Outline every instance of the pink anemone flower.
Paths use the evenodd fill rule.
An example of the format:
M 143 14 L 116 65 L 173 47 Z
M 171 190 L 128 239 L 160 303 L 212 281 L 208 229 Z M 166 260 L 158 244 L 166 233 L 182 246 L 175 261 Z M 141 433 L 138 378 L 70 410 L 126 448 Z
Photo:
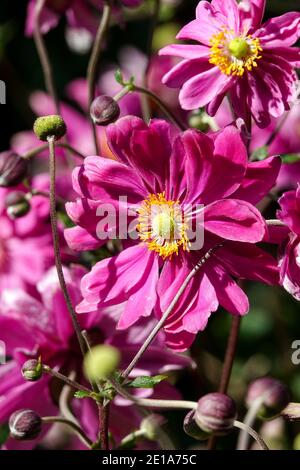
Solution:
M 295 98 L 297 78 L 294 68 L 300 66 L 300 49 L 292 46 L 300 36 L 300 12 L 290 12 L 261 24 L 265 6 L 265 0 L 252 0 L 250 9 L 241 8 L 236 0 L 212 0 L 212 2 L 200 1 L 196 9 L 196 19 L 184 26 L 176 37 L 182 40 L 195 41 L 201 44 L 175 44 L 167 46 L 160 51 L 161 54 L 180 57 L 184 59 L 166 74 L 163 80 L 168 86 L 181 89 L 179 99 L 183 109 L 189 110 L 207 106 L 207 113 L 214 116 L 226 94 L 230 96 L 235 114 L 249 123 L 251 113 L 257 124 L 261 127 L 268 126 L 272 117 L 280 117 Z
M 281 248 L 280 267 L 280 282 L 285 289 L 294 297 L 298 300 L 300 300 L 300 187 L 299 184 L 296 190 L 287 192 L 278 200 L 281 208 L 277 213 L 278 218 L 284 222 L 288 226 L 291 231 Z
M 78 28 L 83 28 L 94 34 L 96 33 L 99 22 L 99 18 L 97 14 L 97 9 L 100 13 L 102 10 L 103 4 L 102 0 L 46 0 L 46 4 L 41 15 L 41 30 L 43 34 L 47 33 L 58 24 L 62 15 L 66 15 L 68 23 L 71 27 Z M 33 34 L 34 26 L 35 10 L 36 0 L 29 0 L 28 5 L 26 25 L 26 34 L 30 36 Z M 139 6 L 143 0 L 122 0 L 122 4 L 127 7 L 133 8 Z
M 117 327 L 128 328 L 140 318 L 149 316 L 154 311 L 158 318 L 167 307 L 190 270 L 208 250 L 222 244 L 189 285 L 176 308 L 165 324 L 168 345 L 180 351 L 188 347 L 197 332 L 204 329 L 210 315 L 220 304 L 233 314 L 242 315 L 248 312 L 248 299 L 232 277 L 252 279 L 273 283 L 278 283 L 277 265 L 272 257 L 256 246 L 266 235 L 265 221 L 254 206 L 274 185 L 280 166 L 280 159 L 273 157 L 257 163 L 248 163 L 246 150 L 238 130 L 231 125 L 218 133 L 209 136 L 194 130 L 189 130 L 179 135 L 168 122 L 153 119 L 148 126 L 139 118 L 125 117 L 107 128 L 108 142 L 118 161 L 109 160 L 98 156 L 86 158 L 83 165 L 73 172 L 73 185 L 80 198 L 65 207 L 76 226 L 65 231 L 65 237 L 70 247 L 76 250 L 93 250 L 106 243 L 107 238 L 117 236 L 124 238 L 124 250 L 115 256 L 98 262 L 82 280 L 81 287 L 84 300 L 77 308 L 78 313 L 92 311 L 104 306 L 127 302 Z M 127 226 L 117 220 L 107 223 L 107 218 L 98 216 L 103 204 L 116 209 L 118 213 L 130 209 L 130 222 L 136 223 L 136 240 L 130 239 Z M 204 235 L 204 246 L 192 250 L 187 225 L 196 224 L 196 234 Z M 99 237 L 99 225 L 106 231 L 107 237 Z
M 5 424 L 13 412 L 19 409 L 29 408 L 43 416 L 60 414 L 60 396 L 63 387 L 60 382 L 46 375 L 36 382 L 26 382 L 22 376 L 21 368 L 25 361 L 41 356 L 43 363 L 67 375 L 74 373 L 78 382 L 85 383 L 82 372 L 82 358 L 69 313 L 66 308 L 64 298 L 59 286 L 55 268 L 51 268 L 38 282 L 35 295 L 31 295 L 20 289 L 5 289 L 0 296 L 0 340 L 5 343 L 7 356 L 11 358 L 6 364 L 0 365 L 0 423 Z M 140 322 L 131 331 L 117 331 L 115 317 L 123 306 L 119 306 L 102 313 L 98 312 L 79 317 L 81 327 L 87 330 L 92 345 L 105 343 L 112 345 L 120 350 L 122 357 L 121 367 L 125 368 L 129 363 L 147 337 L 153 326 L 153 320 Z M 164 348 L 164 339 L 162 334 L 151 346 L 129 377 L 134 378 L 141 375 L 168 374 L 192 365 L 191 358 L 172 353 Z M 127 434 L 138 428 L 141 418 L 137 410 L 118 395 L 111 406 L 110 423 L 110 430 L 118 441 Z M 91 439 L 96 440 L 98 429 L 98 412 L 92 400 L 73 400 L 72 407 L 75 416 Z M 79 282 L 85 271 L 83 267 L 73 265 L 71 269 L 63 268 L 72 302 L 78 302 L 80 298 Z M 136 392 L 144 397 L 153 395 L 162 398 L 180 398 L 179 393 L 168 381 L 164 381 L 154 389 L 141 389 Z M 5 446 L 9 449 L 34 448 L 50 429 L 46 427 L 38 439 L 28 442 L 20 442 L 9 439 Z M 74 441 L 73 445 L 78 448 L 79 443 Z

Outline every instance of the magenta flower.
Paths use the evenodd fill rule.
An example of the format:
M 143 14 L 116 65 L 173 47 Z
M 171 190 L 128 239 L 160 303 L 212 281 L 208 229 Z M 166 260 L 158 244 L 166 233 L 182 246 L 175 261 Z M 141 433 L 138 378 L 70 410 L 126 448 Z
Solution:
M 287 225 L 291 231 L 289 234 L 282 247 L 282 252 L 280 260 L 280 282 L 285 289 L 294 297 L 298 300 L 300 300 L 300 189 L 299 184 L 297 190 L 293 191 L 288 191 L 278 200 L 281 207 L 276 216 Z
M 82 359 L 70 318 L 57 279 L 55 268 L 51 268 L 37 284 L 37 291 L 33 297 L 20 289 L 4 290 L 0 298 L 0 339 L 5 342 L 7 355 L 12 359 L 5 365 L 0 365 L 0 423 L 5 423 L 13 411 L 22 408 L 31 408 L 42 416 L 60 414 L 58 405 L 60 384 L 48 376 L 43 376 L 38 382 L 26 382 L 21 375 L 21 367 L 26 360 L 41 356 L 44 363 L 68 375 L 72 371 L 76 373 L 77 380 L 83 383 L 82 372 Z M 81 326 L 89 332 L 90 339 L 94 344 L 107 343 L 120 349 L 122 356 L 122 367 L 126 367 L 153 327 L 153 321 L 141 323 L 128 332 L 120 332 L 116 331 L 114 318 L 120 309 L 119 307 L 106 312 L 105 316 L 98 312 L 80 317 Z M 152 345 L 132 373 L 131 377 L 176 371 L 192 364 L 191 360 L 187 357 L 177 355 L 164 349 L 163 334 Z M 141 417 L 129 403 L 118 396 L 111 406 L 110 429 L 117 440 L 138 427 Z M 98 414 L 93 402 L 89 400 L 75 400 L 72 404 L 75 415 L 91 439 L 97 440 Z M 85 271 L 83 267 L 73 266 L 71 270 L 65 269 L 65 274 L 69 290 L 74 303 L 80 301 L 79 281 Z M 179 393 L 166 381 L 156 387 L 155 395 L 164 398 L 178 398 Z M 7 448 L 34 447 L 38 440 L 26 444 L 8 440 Z M 139 395 L 146 397 L 154 394 L 152 389 L 139 390 Z
M 101 12 L 103 5 L 102 0 L 47 0 L 41 16 L 41 29 L 44 34 L 53 28 L 56 27 L 59 22 L 62 15 L 66 15 L 68 23 L 71 27 L 78 28 L 83 28 L 95 35 L 99 22 L 99 18 L 95 12 L 97 11 Z M 36 0 L 29 0 L 27 13 L 26 30 L 26 35 L 32 35 L 34 28 L 35 8 Z M 143 0 L 122 0 L 123 5 L 127 7 L 135 7 L 141 4 Z
M 277 283 L 277 272 L 275 260 L 254 245 L 265 237 L 266 229 L 264 219 L 254 206 L 268 191 L 273 185 L 280 167 L 280 159 L 270 158 L 262 162 L 248 163 L 246 150 L 237 129 L 229 127 L 214 135 L 208 136 L 194 130 L 189 130 L 180 135 L 165 121 L 154 120 L 147 126 L 140 118 L 126 117 L 107 128 L 108 143 L 119 160 L 113 161 L 99 157 L 88 157 L 80 168 L 76 169 L 73 176 L 74 189 L 80 196 L 76 202 L 67 204 L 67 212 L 77 226 L 65 231 L 65 236 L 70 247 L 76 250 L 96 249 L 107 241 L 98 239 L 97 228 L 101 218 L 96 215 L 99 204 L 111 204 L 121 213 L 127 205 L 119 200 L 119 196 L 127 196 L 127 204 L 134 213 L 133 219 L 137 223 L 138 237 L 136 241 L 126 240 L 127 248 L 115 257 L 98 262 L 82 281 L 81 287 L 84 300 L 78 307 L 78 312 L 94 311 L 101 306 L 107 306 L 128 301 L 119 321 L 118 328 L 128 328 L 141 317 L 149 316 L 154 309 L 158 318 L 167 307 L 190 270 L 209 249 L 223 243 L 190 284 L 164 327 L 168 337 L 168 345 L 178 350 L 187 348 L 198 331 L 204 329 L 210 314 L 217 310 L 219 303 L 234 314 L 242 315 L 248 312 L 248 299 L 232 277 L 255 279 L 272 283 Z M 189 251 L 191 242 L 185 223 L 197 223 L 197 230 L 204 231 L 204 248 Z M 202 214 L 202 222 L 198 222 L 196 208 L 199 203 L 203 206 L 198 213 Z M 128 227 L 117 226 L 119 236 L 125 234 Z M 105 226 L 108 233 L 114 231 L 116 227 L 112 223 Z M 180 216 L 186 207 L 190 208 L 183 220 Z M 165 227 L 172 227 L 168 234 Z
M 294 69 L 300 64 L 299 48 L 291 47 L 300 36 L 300 12 L 290 12 L 279 17 L 273 18 L 261 25 L 266 0 L 252 0 L 250 10 L 240 7 L 236 0 L 212 0 L 212 2 L 200 1 L 196 10 L 196 19 L 184 26 L 177 36 L 178 39 L 198 41 L 200 44 L 173 44 L 162 49 L 159 53 L 180 57 L 184 59 L 164 76 L 164 81 L 168 86 L 181 89 L 179 97 L 183 109 L 195 109 L 206 106 L 209 114 L 214 115 L 226 94 L 229 94 L 236 114 L 241 117 L 248 123 L 250 118 L 250 112 L 260 127 L 266 127 L 270 122 L 271 117 L 278 117 L 289 108 L 289 102 L 294 99 L 297 77 Z
M 51 231 L 49 217 L 49 200 L 44 196 L 34 196 L 31 200 L 31 208 L 28 214 L 20 218 L 13 220 L 8 217 L 7 211 L 5 205 L 5 199 L 11 190 L 0 188 L 0 294 L 4 288 L 32 288 L 38 281 L 47 269 L 53 264 L 54 260 Z M 49 191 L 49 176 L 45 174 L 41 174 L 32 178 L 32 187 L 37 190 L 42 191 Z M 61 185 L 62 180 L 58 177 L 58 194 L 64 197 L 70 197 L 71 193 L 70 185 L 67 186 L 65 176 Z M 69 257 L 64 243 L 62 243 L 62 251 L 65 258 Z M 21 184 L 16 190 L 27 191 Z

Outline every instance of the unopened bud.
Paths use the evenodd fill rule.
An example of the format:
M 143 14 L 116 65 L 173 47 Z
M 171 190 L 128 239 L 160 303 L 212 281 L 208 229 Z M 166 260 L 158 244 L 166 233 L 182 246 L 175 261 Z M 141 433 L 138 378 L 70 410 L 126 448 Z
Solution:
M 42 364 L 40 360 L 32 359 L 25 362 L 22 368 L 22 374 L 24 378 L 28 381 L 36 381 L 40 379 L 42 375 L 43 370 L 42 369 Z
M 65 135 L 67 130 L 66 125 L 62 117 L 58 115 L 50 115 L 37 118 L 34 124 L 33 130 L 39 140 L 44 141 L 48 141 L 49 137 L 54 137 L 57 141 Z
M 249 386 L 246 398 L 246 403 L 248 407 L 252 406 L 255 401 L 261 398 L 262 402 L 261 406 L 257 414 L 261 419 L 272 419 L 279 415 L 289 402 L 289 393 L 287 387 L 281 382 L 270 377 L 264 377 L 255 380 Z
M 28 162 L 26 159 L 11 151 L 0 152 L 0 187 L 10 187 L 18 185 L 26 177 L 28 169 Z
M 7 210 L 7 215 L 12 219 L 14 219 L 25 216 L 30 210 L 31 207 L 29 202 L 26 197 L 25 193 L 23 193 L 19 191 L 15 191 L 7 195 L 6 199 L 5 200 L 5 206 Z
M 106 378 L 112 374 L 117 368 L 120 362 L 120 352 L 115 347 L 108 345 L 98 345 L 91 349 L 86 355 L 84 359 L 84 371 L 87 378 L 94 381 L 100 380 Z
M 192 437 L 197 440 L 205 440 L 209 438 L 211 434 L 206 432 L 201 429 L 200 428 L 196 422 L 195 417 L 195 410 L 191 410 L 186 416 L 184 419 L 183 428 L 186 434 Z
M 101 95 L 96 98 L 91 105 L 90 112 L 91 117 L 93 121 L 96 125 L 105 126 L 117 120 L 120 114 L 120 108 L 117 102 L 112 97 L 105 95 Z
M 35 411 L 27 409 L 15 411 L 10 417 L 9 422 L 10 435 L 15 439 L 20 440 L 32 440 L 36 438 L 40 434 L 42 427 L 42 420 L 38 414 Z
M 223 435 L 231 431 L 234 425 L 237 414 L 236 405 L 232 398 L 227 395 L 219 393 L 211 393 L 204 396 L 198 401 L 198 405 L 195 414 L 195 418 L 196 422 L 201 429 L 208 434 Z

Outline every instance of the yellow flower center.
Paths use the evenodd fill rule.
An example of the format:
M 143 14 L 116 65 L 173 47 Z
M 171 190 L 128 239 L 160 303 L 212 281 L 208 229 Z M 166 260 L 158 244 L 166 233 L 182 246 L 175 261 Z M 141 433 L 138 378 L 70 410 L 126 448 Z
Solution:
M 257 62 L 261 57 L 262 47 L 261 47 L 259 38 L 254 38 L 250 35 L 238 37 L 234 36 L 234 32 L 225 29 L 213 35 L 210 40 L 210 63 L 218 66 L 222 73 L 229 75 L 242 76 L 245 71 L 250 71 L 255 67 L 257 67 Z
M 157 252 L 163 259 L 170 258 L 175 254 L 178 255 L 180 247 L 184 250 L 189 250 L 189 242 L 186 231 L 188 226 L 184 223 L 184 217 L 182 209 L 178 201 L 167 200 L 164 193 L 150 194 L 142 203 L 138 211 L 138 222 L 137 229 L 141 240 L 146 243 L 149 250 Z

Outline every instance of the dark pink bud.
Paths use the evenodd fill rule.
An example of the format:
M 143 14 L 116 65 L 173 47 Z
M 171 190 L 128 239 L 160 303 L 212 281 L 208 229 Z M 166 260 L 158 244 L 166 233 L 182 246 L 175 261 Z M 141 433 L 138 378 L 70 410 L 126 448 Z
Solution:
M 204 431 L 209 434 L 222 435 L 227 433 L 232 430 L 237 414 L 236 405 L 232 398 L 227 395 L 219 393 L 211 393 L 204 396 L 198 401 L 198 405 L 195 414 L 195 420 L 199 427 Z
M 101 95 L 96 98 L 93 102 L 90 109 L 90 114 L 93 121 L 96 125 L 105 126 L 117 120 L 120 114 L 120 109 L 118 104 L 112 97 L 105 95 Z
M 287 387 L 281 382 L 270 377 L 264 377 L 255 380 L 251 383 L 248 389 L 246 399 L 246 403 L 248 407 L 252 406 L 255 401 L 261 398 L 262 402 L 261 406 L 258 412 L 258 416 L 263 419 L 272 419 L 280 414 L 282 410 L 286 407 L 289 402 L 289 393 Z
M 0 152 L 0 187 L 10 187 L 18 185 L 26 177 L 28 169 L 28 161 L 22 157 L 15 153 L 11 151 Z
M 36 438 L 40 434 L 42 427 L 42 421 L 39 415 L 35 411 L 27 409 L 15 411 L 10 417 L 9 422 L 10 435 L 15 439 L 20 440 L 32 440 Z

